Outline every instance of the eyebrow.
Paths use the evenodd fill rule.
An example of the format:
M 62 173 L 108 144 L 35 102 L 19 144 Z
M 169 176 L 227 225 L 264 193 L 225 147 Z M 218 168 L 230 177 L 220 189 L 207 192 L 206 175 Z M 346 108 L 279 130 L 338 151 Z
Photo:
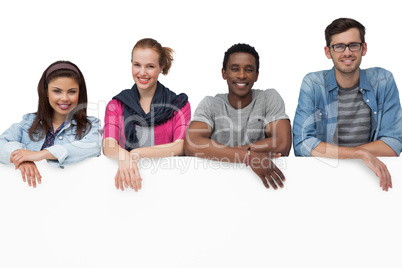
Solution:
M 52 89 L 54 89 L 63 90 L 63 89 L 56 87 L 52 87 Z M 68 90 L 77 89 L 79 88 L 69 88 L 71 89 L 66 89 Z
M 143 63 L 136 61 L 131 62 L 134 64 L 137 63 L 137 64 L 150 65 L 156 65 L 156 63 L 147 63 L 143 64 Z
M 347 44 L 345 43 L 338 43 L 332 45 L 342 45 L 357 44 L 362 44 L 363 42 L 354 41 Z
M 235 64 L 231 64 L 230 67 L 238 67 L 241 65 L 239 64 L 233 63 Z M 256 67 L 252 65 L 245 65 L 246 68 L 252 68 L 256 69 Z

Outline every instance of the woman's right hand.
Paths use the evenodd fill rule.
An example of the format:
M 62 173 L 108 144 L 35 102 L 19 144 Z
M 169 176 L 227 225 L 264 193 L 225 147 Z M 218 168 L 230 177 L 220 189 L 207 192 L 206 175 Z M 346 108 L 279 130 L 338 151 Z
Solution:
M 20 169 L 24 183 L 25 182 L 27 181 L 29 186 L 34 186 L 32 187 L 36 188 L 36 180 L 40 185 L 41 181 L 41 177 L 42 178 L 36 165 L 34 162 L 26 161 L 28 162 L 21 162 L 23 163 L 19 164 L 18 169 Z
M 141 181 L 142 181 L 137 164 L 138 158 L 126 151 L 123 158 L 118 160 L 118 170 L 115 177 L 115 183 L 116 189 L 120 189 L 124 192 L 124 189 L 129 187 L 137 191 L 141 189 Z

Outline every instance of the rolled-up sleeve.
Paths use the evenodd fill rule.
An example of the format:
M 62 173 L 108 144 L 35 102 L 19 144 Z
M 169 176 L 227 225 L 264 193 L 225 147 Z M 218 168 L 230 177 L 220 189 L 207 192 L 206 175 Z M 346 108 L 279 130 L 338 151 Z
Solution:
M 68 140 L 61 144 L 56 144 L 53 146 L 46 148 L 57 160 L 47 160 L 50 164 L 55 166 L 62 167 L 68 164 L 73 164 L 82 161 L 87 158 L 99 156 L 101 153 L 101 136 L 102 130 L 99 119 L 92 117 L 88 117 L 88 119 L 91 123 L 91 128 L 89 131 L 82 139 L 78 140 L 75 139 L 75 133 L 65 134 Z
M 27 127 L 27 121 L 31 122 L 32 120 L 29 119 L 29 115 L 25 115 L 22 121 L 18 123 L 12 125 L 4 132 L 0 136 L 0 162 L 4 164 L 9 164 L 11 155 L 14 151 L 21 149 L 26 149 L 26 145 L 22 142 L 24 129 Z

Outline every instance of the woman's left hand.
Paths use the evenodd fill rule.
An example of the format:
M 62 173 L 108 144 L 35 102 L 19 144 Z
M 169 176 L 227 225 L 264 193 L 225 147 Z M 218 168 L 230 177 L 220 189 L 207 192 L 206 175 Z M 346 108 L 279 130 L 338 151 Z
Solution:
M 31 161 L 31 162 L 38 161 L 42 160 L 44 158 L 42 157 L 43 153 L 41 151 L 37 152 L 24 149 L 20 149 L 15 151 L 11 154 L 10 161 L 10 163 L 14 163 L 16 170 L 22 162 Z

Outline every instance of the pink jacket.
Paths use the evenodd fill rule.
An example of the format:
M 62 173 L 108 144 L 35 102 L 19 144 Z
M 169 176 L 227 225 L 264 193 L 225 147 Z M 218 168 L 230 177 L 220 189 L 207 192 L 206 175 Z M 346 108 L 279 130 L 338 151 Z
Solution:
M 191 118 L 191 109 L 190 104 L 188 101 L 187 104 L 177 112 L 176 112 L 174 116 L 165 123 L 154 127 L 155 145 L 170 143 L 178 139 L 184 139 L 186 130 Z M 108 103 L 106 108 L 104 124 L 104 132 L 103 139 L 110 137 L 115 139 L 122 148 L 125 148 L 125 143 L 124 120 L 123 111 L 124 107 L 121 101 L 114 99 Z

